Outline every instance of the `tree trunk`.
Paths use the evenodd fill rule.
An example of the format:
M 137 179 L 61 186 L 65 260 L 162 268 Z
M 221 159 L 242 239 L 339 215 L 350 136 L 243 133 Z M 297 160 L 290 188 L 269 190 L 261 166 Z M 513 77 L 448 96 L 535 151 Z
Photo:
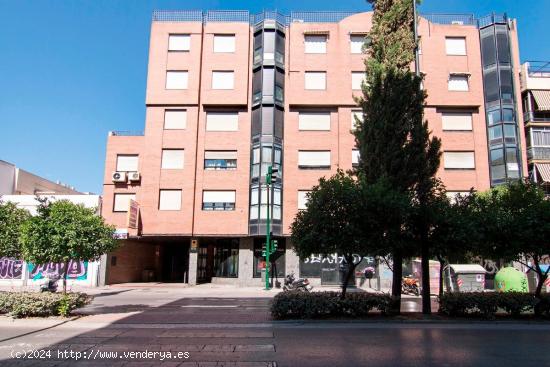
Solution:
M 426 315 L 430 315 L 431 313 L 430 283 L 429 262 L 429 246 L 424 239 L 421 246 L 421 259 L 422 277 L 421 281 L 422 285 L 422 313 Z
M 341 298 L 344 299 L 346 295 L 347 289 L 351 276 L 354 272 L 357 265 L 358 264 L 354 264 L 353 260 L 353 256 L 345 256 L 346 260 L 348 264 L 348 267 L 347 272 L 342 285 L 342 291 Z
M 64 263 L 63 280 L 63 294 L 66 294 L 67 276 L 68 271 L 69 261 L 67 261 Z
M 543 311 L 546 307 L 547 300 L 541 297 L 542 289 L 544 283 L 548 277 L 548 272 L 543 272 L 540 267 L 538 258 L 534 257 L 533 260 L 534 260 L 535 268 L 537 275 L 538 280 L 537 287 L 535 293 L 535 297 L 539 300 L 534 309 L 535 316 L 541 316 Z
M 402 269 L 403 257 L 401 249 L 395 249 L 393 256 L 393 269 L 392 292 L 392 299 L 391 313 L 396 315 L 400 314 L 401 301 L 402 281 L 402 275 L 403 271 Z
M 442 297 L 444 292 L 444 266 L 445 262 L 443 258 L 441 256 L 437 256 L 440 265 L 439 272 L 439 297 Z

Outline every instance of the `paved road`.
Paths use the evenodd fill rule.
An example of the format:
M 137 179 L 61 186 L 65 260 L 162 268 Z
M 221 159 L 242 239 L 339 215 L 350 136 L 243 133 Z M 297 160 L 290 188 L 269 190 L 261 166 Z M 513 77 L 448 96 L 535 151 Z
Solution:
M 91 315 L 56 326 L 57 320 L 24 320 L 10 323 L 6 318 L 0 322 L 0 366 L 196 366 L 212 367 L 228 366 L 263 367 L 298 366 L 302 367 L 337 366 L 500 366 L 550 366 L 550 357 L 547 352 L 550 341 L 550 324 L 469 324 L 413 323 L 270 322 L 268 308 L 270 298 L 254 297 L 183 297 L 177 292 L 158 293 L 132 290 L 100 296 L 86 312 Z M 9 354 L 33 349 L 50 350 L 51 356 L 42 351 L 42 359 L 12 359 Z M 145 351 L 157 352 L 157 356 L 122 354 Z M 19 338 L 14 331 L 27 334 Z M 168 358 L 167 351 L 177 358 Z

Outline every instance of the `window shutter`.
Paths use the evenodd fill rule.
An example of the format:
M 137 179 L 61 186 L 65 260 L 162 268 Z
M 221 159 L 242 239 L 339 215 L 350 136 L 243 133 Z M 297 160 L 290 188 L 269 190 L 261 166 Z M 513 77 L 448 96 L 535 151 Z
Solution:
M 212 160 L 219 159 L 237 159 L 237 151 L 205 151 L 205 159 L 214 159 Z
M 365 40 L 365 36 L 361 35 L 351 35 L 350 38 L 350 44 L 351 50 L 350 50 L 352 54 L 361 54 L 362 52 L 362 48 Z
M 449 169 L 475 169 L 475 163 L 474 152 L 444 152 L 443 156 L 444 160 L 444 168 Z
M 330 167 L 331 163 L 331 151 L 299 151 L 298 158 L 299 166 L 308 167 Z
M 326 53 L 327 37 L 326 35 L 305 35 L 305 53 L 313 53 L 315 54 Z
M 217 53 L 230 53 L 235 52 L 235 35 L 231 34 L 232 35 L 214 35 L 214 52 Z
M 355 149 L 353 149 L 352 152 L 352 165 L 356 165 L 359 164 L 359 150 Z
M 238 131 L 238 112 L 207 112 L 206 131 Z
M 172 34 L 170 35 L 169 36 L 169 41 L 168 50 L 171 51 L 189 51 L 190 49 L 190 35 L 178 34 Z
M 442 126 L 443 130 L 452 131 L 452 130 L 463 131 L 472 131 L 472 113 L 466 112 L 442 112 Z
M 361 90 L 362 83 L 365 78 L 365 72 L 352 72 L 352 89 L 355 90 Z
M 188 71 L 167 71 L 166 76 L 166 89 L 188 89 Z
M 203 191 L 203 203 L 235 203 L 236 192 L 234 191 Z
M 449 55 L 466 55 L 466 43 L 465 38 L 461 37 L 448 37 L 445 39 L 446 47 L 446 54 Z
M 185 129 L 187 120 L 187 110 L 165 110 L 164 129 Z
M 117 155 L 117 166 L 116 170 L 119 171 L 133 172 L 138 171 L 138 167 L 139 161 L 138 155 Z
M 330 112 L 299 112 L 299 130 L 307 130 L 326 131 L 330 131 Z
M 159 201 L 159 210 L 181 210 L 181 206 L 182 190 L 160 190 Z
M 298 191 L 298 209 L 301 210 L 307 209 L 307 205 L 308 199 L 307 195 L 310 191 L 305 190 L 302 190 Z
M 136 196 L 135 194 L 115 194 L 114 197 L 114 204 L 113 211 L 118 212 L 127 212 L 129 208 L 130 199 L 131 200 L 135 200 Z
M 468 91 L 469 89 L 468 80 L 468 76 L 466 75 L 460 75 L 456 74 L 454 75 L 450 75 L 448 83 L 448 90 L 451 91 Z
M 213 71 L 212 76 L 212 89 L 234 89 L 234 71 Z
M 305 72 L 305 89 L 312 90 L 325 90 L 326 88 L 326 72 Z
M 163 149 L 162 152 L 162 164 L 161 162 L 162 169 L 184 169 L 184 150 L 168 149 Z

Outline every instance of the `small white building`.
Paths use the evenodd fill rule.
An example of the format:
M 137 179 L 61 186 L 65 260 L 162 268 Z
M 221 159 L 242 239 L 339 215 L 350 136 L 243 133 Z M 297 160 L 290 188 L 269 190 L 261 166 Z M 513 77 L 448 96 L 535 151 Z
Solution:
M 63 265 L 53 263 L 49 264 L 35 265 L 16 259 L 4 257 L 0 259 L 0 286 L 16 287 L 27 286 L 31 287 L 44 283 L 46 274 L 61 274 L 63 270 Z M 101 266 L 102 261 L 71 261 L 69 264 L 67 288 L 69 288 L 74 285 L 93 287 L 104 283 L 104 267 Z M 96 208 L 97 215 L 100 215 L 101 203 L 101 197 L 98 195 L 40 195 L 39 198 L 46 198 L 51 201 L 64 200 L 68 200 L 77 204 L 82 204 L 86 207 L 91 208 Z M 20 208 L 28 210 L 32 215 L 36 215 L 38 205 L 37 196 L 33 195 L 2 195 L 0 199 L 5 202 L 13 202 Z

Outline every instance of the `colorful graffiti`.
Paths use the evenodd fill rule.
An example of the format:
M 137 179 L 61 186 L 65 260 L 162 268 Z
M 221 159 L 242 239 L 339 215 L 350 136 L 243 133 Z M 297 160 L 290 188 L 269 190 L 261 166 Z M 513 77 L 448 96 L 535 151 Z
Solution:
M 23 261 L 12 258 L 4 257 L 0 257 L 0 279 L 21 279 L 23 272 L 22 273 L 23 267 Z
M 36 266 L 29 263 L 28 266 L 29 273 L 29 277 L 34 280 L 39 280 L 51 275 L 57 275 L 61 277 L 64 272 L 64 268 L 65 264 L 61 263 L 52 263 L 44 264 Z M 79 261 L 71 260 L 68 265 L 67 279 L 78 280 L 83 280 L 87 279 L 88 261 Z

